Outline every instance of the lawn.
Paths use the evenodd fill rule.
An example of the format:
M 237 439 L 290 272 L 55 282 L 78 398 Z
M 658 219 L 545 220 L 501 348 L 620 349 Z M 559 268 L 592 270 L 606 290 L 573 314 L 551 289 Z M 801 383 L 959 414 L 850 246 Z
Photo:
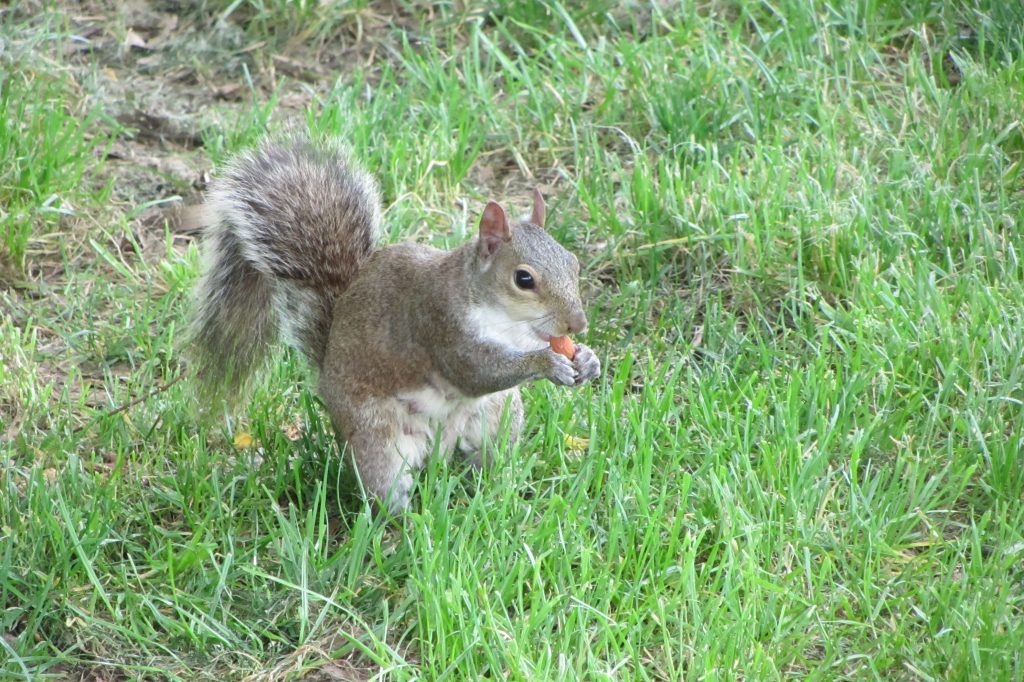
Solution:
M 1024 5 L 1000 0 L 775 0 L 490 2 L 211 0 L 117 3 L 28 0 L 0 11 L 0 679 L 167 680 L 1022 680 L 1024 669 Z M 606 367 L 602 379 L 574 392 L 542 382 L 526 388 L 527 435 L 478 477 L 438 460 L 420 473 L 411 511 L 388 524 L 345 490 L 337 443 L 299 355 L 283 351 L 237 412 L 201 420 L 182 345 L 199 253 L 187 212 L 226 156 L 289 124 L 345 138 L 382 184 L 388 238 L 452 246 L 470 237 L 488 198 L 525 212 L 535 185 L 548 197 L 548 229 L 580 256 L 591 326 L 585 338 Z

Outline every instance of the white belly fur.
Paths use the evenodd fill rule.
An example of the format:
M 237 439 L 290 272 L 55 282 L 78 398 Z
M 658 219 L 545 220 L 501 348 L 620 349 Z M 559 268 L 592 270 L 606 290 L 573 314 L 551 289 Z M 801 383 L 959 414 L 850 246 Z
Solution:
M 438 377 L 432 377 L 430 383 L 420 388 L 403 393 L 390 400 L 388 407 L 394 413 L 396 424 L 396 446 L 408 466 L 418 469 L 433 450 L 436 436 L 440 436 L 440 442 L 436 444 L 440 452 L 445 455 L 454 448 L 458 439 L 472 426 L 481 427 L 480 413 L 486 398 L 468 398 L 446 381 Z

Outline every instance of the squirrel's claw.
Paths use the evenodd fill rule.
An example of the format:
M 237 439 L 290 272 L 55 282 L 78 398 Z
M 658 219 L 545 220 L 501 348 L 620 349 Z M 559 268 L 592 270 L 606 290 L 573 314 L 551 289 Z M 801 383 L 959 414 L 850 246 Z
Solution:
M 560 354 L 550 350 L 543 351 L 548 360 L 548 366 L 545 376 L 553 383 L 564 386 L 575 386 L 577 379 L 577 371 L 574 362 Z
M 588 381 L 595 379 L 600 375 L 601 369 L 600 361 L 594 352 L 588 347 L 579 343 L 576 348 L 576 352 L 573 362 L 576 371 L 575 386 L 579 386 Z

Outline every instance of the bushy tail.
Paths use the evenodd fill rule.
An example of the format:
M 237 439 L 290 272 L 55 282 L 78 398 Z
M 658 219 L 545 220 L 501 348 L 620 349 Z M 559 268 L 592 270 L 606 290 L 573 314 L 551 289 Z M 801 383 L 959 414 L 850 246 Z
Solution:
M 210 395 L 235 398 L 242 394 L 247 382 L 279 337 L 303 353 L 317 369 L 322 367 L 335 299 L 345 290 L 379 242 L 380 198 L 376 182 L 353 163 L 340 146 L 295 135 L 263 143 L 258 149 L 233 159 L 212 185 L 203 220 L 206 226 L 202 244 L 203 272 L 196 290 L 190 337 L 194 375 Z

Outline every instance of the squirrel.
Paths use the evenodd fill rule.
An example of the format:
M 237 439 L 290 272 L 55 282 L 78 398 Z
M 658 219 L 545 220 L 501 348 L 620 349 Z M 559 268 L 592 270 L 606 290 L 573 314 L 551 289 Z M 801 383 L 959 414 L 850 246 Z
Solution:
M 488 202 L 482 212 L 477 236 L 450 251 L 413 243 L 381 245 L 381 197 L 377 183 L 339 142 L 292 133 L 282 138 L 265 138 L 254 150 L 236 155 L 213 181 L 202 206 L 201 275 L 195 290 L 189 337 L 195 374 L 210 396 L 237 398 L 278 339 L 298 350 L 318 372 L 317 391 L 341 444 L 349 449 L 364 490 L 393 514 L 408 507 L 415 472 L 434 451 L 445 454 L 458 450 L 479 467 L 485 442 L 504 433 L 511 444 L 519 437 L 524 421 L 519 385 L 539 378 L 574 388 L 598 377 L 602 368 L 593 350 L 579 343 L 572 361 L 548 347 L 551 337 L 585 332 L 588 324 L 578 287 L 579 261 L 544 230 L 546 204 L 535 188 L 530 218 L 511 222 L 498 202 Z

